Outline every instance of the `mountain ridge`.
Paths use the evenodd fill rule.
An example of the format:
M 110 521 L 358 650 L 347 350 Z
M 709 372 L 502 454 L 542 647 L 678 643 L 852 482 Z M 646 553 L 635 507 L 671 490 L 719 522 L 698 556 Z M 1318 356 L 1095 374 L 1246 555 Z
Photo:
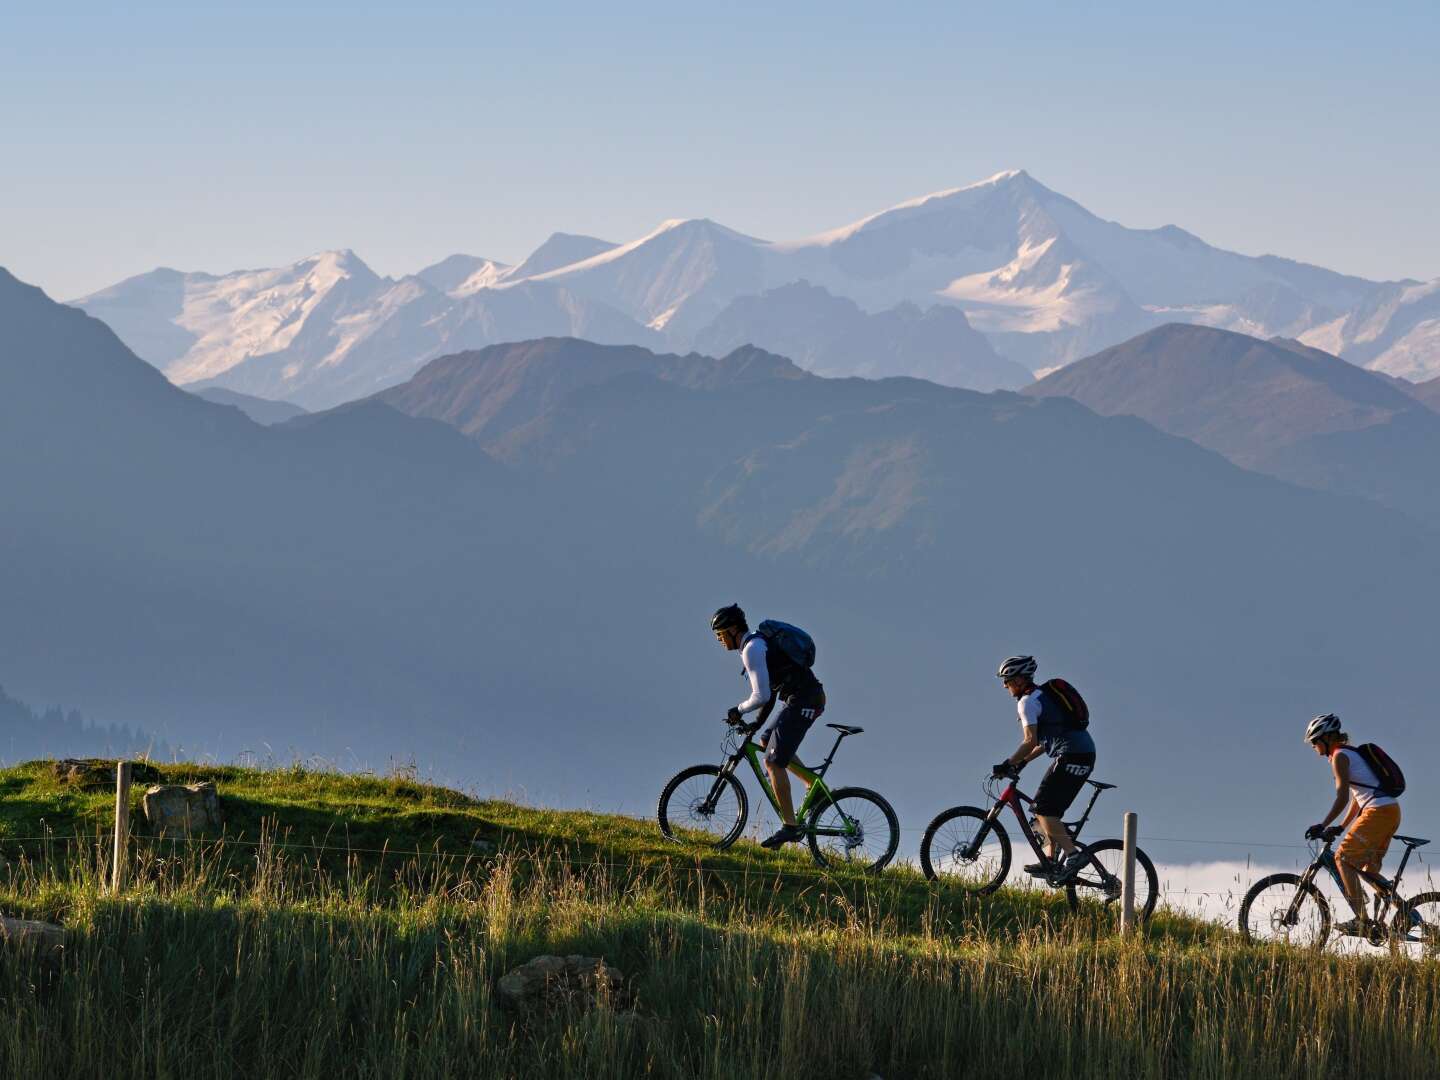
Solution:
M 1440 416 L 1418 400 L 1414 389 L 1292 339 L 1263 341 L 1230 331 L 1187 324 L 1168 324 L 1056 371 L 1021 391 L 1030 396 L 1068 396 L 1103 415 L 1129 414 L 1225 455 L 1237 464 L 1307 486 L 1374 498 L 1440 526 L 1440 501 L 1431 496 L 1427 464 L 1440 457 Z
M 1036 371 L 1050 370 L 1168 322 L 1190 322 L 1267 337 L 1291 337 L 1364 366 L 1421 381 L 1440 375 L 1440 282 L 1376 282 L 1275 255 L 1252 257 L 1216 248 L 1176 225 L 1137 230 L 1101 218 L 1018 169 L 975 183 L 911 199 L 832 230 L 796 240 L 764 241 L 705 218 L 673 219 L 624 244 L 556 232 L 517 267 L 462 255 L 399 279 L 379 278 L 350 252 L 327 253 L 281 269 L 216 277 L 155 270 L 75 302 L 113 324 L 122 338 L 179 382 L 207 379 L 240 391 L 290 399 L 321 408 L 402 382 L 427 360 L 447 352 L 539 336 L 585 335 L 588 321 L 605 321 L 611 343 L 654 345 L 683 353 L 721 334 L 713 325 L 727 310 L 726 341 L 750 340 L 734 316 L 733 304 L 803 280 L 874 315 L 905 305 L 957 308 L 1000 356 Z M 530 306 L 546 310 L 545 323 L 509 324 L 500 296 L 519 287 L 533 290 Z M 898 338 L 876 348 L 877 360 L 850 365 L 883 374 L 923 374 L 905 368 Z M 825 350 L 817 337 L 789 351 L 807 355 Z M 788 339 L 804 335 L 799 325 L 784 329 Z M 576 314 L 587 303 L 604 316 Z
M 552 339 L 533 379 L 492 381 L 514 406 L 490 440 L 371 401 L 269 429 L 171 386 L 94 319 L 0 280 L 0 485 L 7 493 L 7 528 L 0 532 L 0 647 L 11 692 L 146 727 L 173 746 L 227 755 L 270 745 L 279 754 L 329 754 L 381 769 L 392 758 L 538 799 L 600 799 L 642 810 L 652 803 L 658 772 L 711 752 L 721 708 L 744 690 L 705 626 L 709 611 L 732 599 L 817 634 L 832 717 L 873 727 L 887 745 L 932 747 L 925 755 L 875 754 L 854 766 L 856 778 L 892 795 L 903 820 L 924 821 L 985 756 L 1009 748 L 1014 723 L 992 675 L 996 657 L 1028 651 L 1085 687 L 1105 763 L 1159 835 L 1204 811 L 1216 829 L 1242 829 L 1259 814 L 1290 820 L 1286 792 L 1314 774 L 1295 750 L 1297 715 L 1360 709 L 1385 718 L 1384 738 L 1433 745 L 1415 680 L 1374 681 L 1373 671 L 1423 669 L 1430 659 L 1429 615 L 1440 602 L 1433 532 L 1380 505 L 1278 482 L 1131 417 L 1102 417 L 1075 401 L 947 388 L 916 379 L 817 378 L 754 349 L 704 364 L 680 356 L 664 379 L 654 354 L 596 381 L 594 344 Z M 1226 766 L 1240 735 L 1277 781 L 1240 806 L 1215 806 L 1203 778 Z M 536 745 L 565 747 L 537 764 Z

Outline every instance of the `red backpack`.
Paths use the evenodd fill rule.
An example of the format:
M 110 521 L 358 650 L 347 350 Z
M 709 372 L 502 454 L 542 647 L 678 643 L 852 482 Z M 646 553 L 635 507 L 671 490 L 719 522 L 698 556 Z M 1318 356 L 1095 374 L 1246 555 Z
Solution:
M 1052 678 L 1041 684 L 1040 688 L 1052 697 L 1061 706 L 1061 712 L 1067 717 L 1067 726 L 1073 730 L 1083 730 L 1088 728 L 1090 716 L 1088 706 L 1078 691 L 1067 681 L 1061 678 Z

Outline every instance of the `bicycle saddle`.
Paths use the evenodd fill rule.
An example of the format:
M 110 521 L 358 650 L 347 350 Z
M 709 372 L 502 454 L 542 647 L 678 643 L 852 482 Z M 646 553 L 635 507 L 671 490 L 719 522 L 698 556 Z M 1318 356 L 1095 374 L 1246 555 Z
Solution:
M 1085 781 L 1100 791 L 1116 788 L 1115 784 L 1108 783 L 1091 780 Z
M 825 726 L 836 730 L 845 735 L 852 735 L 861 733 L 865 730 L 861 727 L 851 726 L 833 723 L 830 723 Z
M 1395 838 L 1409 847 L 1414 848 L 1425 845 L 1430 842 L 1426 839 L 1416 838 L 1397 834 Z

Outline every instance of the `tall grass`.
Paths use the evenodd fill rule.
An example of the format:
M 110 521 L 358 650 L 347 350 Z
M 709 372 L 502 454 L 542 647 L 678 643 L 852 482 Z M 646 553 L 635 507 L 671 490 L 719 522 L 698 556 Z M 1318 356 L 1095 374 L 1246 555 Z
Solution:
M 641 846 L 651 826 L 615 821 L 608 830 L 629 840 L 585 853 L 537 840 L 541 826 L 512 807 L 519 842 L 490 859 L 465 854 L 463 843 L 407 857 L 311 850 L 273 823 L 218 843 L 138 842 L 131 888 L 120 898 L 106 895 L 107 850 L 97 834 L 30 847 L 0 868 L 0 910 L 62 921 L 71 937 L 59 957 L 0 947 L 0 1076 L 32 1078 L 483 1077 L 985 1077 L 1434 1077 L 1440 1056 L 1440 962 L 1339 957 L 1241 945 L 1230 934 L 1175 918 L 1159 918 L 1145 935 L 1121 940 L 1105 920 L 1032 895 L 1008 894 L 964 903 L 905 872 L 874 878 L 818 875 L 799 859 L 764 861 L 756 850 L 698 872 L 699 853 Z M 515 965 L 541 953 L 600 955 L 629 975 L 637 1002 L 630 1013 L 603 1008 L 519 1019 L 496 1006 L 494 981 Z M 578 835 L 594 824 L 576 818 L 567 831 Z

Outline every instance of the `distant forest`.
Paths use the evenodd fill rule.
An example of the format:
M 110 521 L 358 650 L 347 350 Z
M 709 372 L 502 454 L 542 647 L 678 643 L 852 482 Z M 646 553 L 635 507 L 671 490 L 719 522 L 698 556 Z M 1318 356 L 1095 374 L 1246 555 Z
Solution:
M 37 758 L 132 755 L 144 754 L 159 759 L 170 755 L 166 745 L 140 731 L 128 728 L 90 723 L 76 710 L 65 711 L 57 706 L 50 706 L 42 712 L 10 696 L 0 686 L 0 762 L 9 764 Z

